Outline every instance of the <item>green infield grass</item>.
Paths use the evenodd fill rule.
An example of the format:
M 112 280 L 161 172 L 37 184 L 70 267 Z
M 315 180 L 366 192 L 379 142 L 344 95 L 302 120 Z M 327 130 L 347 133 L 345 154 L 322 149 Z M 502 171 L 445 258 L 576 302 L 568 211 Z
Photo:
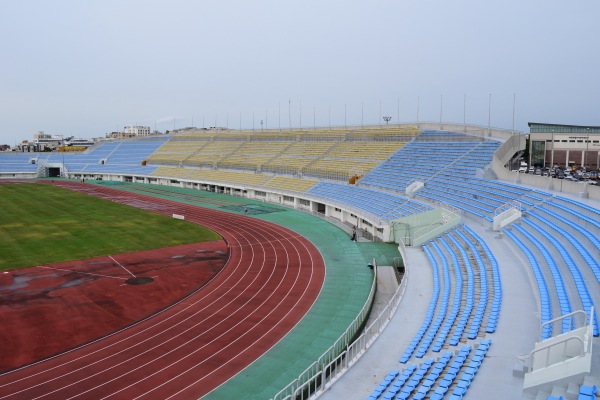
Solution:
M 184 221 L 142 210 L 49 185 L 33 184 L 8 184 L 0 186 L 0 270 L 5 270 L 94 257 L 187 244 L 197 242 L 222 239 L 217 233 L 204 227 Z

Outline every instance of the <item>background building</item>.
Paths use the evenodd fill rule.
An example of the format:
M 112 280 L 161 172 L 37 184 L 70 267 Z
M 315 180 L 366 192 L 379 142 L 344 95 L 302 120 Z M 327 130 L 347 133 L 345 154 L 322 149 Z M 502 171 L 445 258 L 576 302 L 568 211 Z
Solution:
M 557 165 L 561 167 L 573 166 L 580 167 L 584 166 L 597 171 L 600 161 L 599 157 L 600 147 L 600 126 L 588 126 L 566 125 L 539 123 L 529 122 L 530 132 L 530 159 L 529 165 L 536 165 L 550 167 Z
M 150 136 L 150 127 L 146 126 L 125 126 L 124 129 L 124 133 L 127 134 L 132 134 L 135 136 L 139 137 L 143 137 Z

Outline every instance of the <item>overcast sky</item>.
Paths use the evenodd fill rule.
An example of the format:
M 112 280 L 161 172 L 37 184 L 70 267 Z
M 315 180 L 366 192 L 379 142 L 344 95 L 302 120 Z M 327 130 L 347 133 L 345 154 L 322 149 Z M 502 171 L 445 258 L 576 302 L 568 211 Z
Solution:
M 416 121 L 431 121 L 464 122 L 487 126 L 491 114 L 491 126 L 512 129 L 513 121 L 517 130 L 528 131 L 527 121 L 600 126 L 600 1 L 515 0 L 491 1 L 479 0 L 345 1 L 138 0 L 22 0 L 0 0 L 0 143 L 12 145 L 39 132 L 95 138 L 133 123 L 163 130 L 188 126 L 221 126 L 251 128 L 259 129 L 261 119 L 267 128 L 303 127 L 380 123 L 380 115 L 391 115 L 392 123 Z

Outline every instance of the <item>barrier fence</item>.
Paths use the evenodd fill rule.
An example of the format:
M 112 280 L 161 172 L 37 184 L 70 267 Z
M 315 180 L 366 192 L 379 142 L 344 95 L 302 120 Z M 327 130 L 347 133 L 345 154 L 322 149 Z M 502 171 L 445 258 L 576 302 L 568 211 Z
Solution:
M 270 399 L 273 400 L 303 400 L 316 398 L 344 374 L 365 352 L 373 343 L 389 322 L 394 314 L 405 292 L 408 280 L 409 270 L 406 255 L 406 248 L 400 242 L 399 250 L 404 261 L 405 269 L 403 279 L 388 304 L 365 330 L 357 337 L 358 333 L 367 321 L 375 296 L 377 280 L 377 269 L 376 260 L 373 260 L 374 280 L 367 300 L 362 310 L 344 333 L 324 354 L 293 381 Z

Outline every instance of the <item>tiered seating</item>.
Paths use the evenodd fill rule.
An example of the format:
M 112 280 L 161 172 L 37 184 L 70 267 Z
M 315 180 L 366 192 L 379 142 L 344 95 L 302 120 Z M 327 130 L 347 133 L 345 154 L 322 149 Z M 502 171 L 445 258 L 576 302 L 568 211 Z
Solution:
M 434 391 L 430 397 L 430 399 L 442 399 L 446 393 L 452 385 L 468 357 L 469 353 L 471 352 L 472 348 L 471 346 L 463 346 L 458 353 L 454 359 L 450 367 L 446 372 L 435 391 Z
M 262 164 L 266 163 L 271 159 L 282 152 L 286 148 L 291 144 L 289 142 L 279 141 L 260 141 L 256 142 L 245 142 L 234 151 L 228 154 L 217 162 L 217 167 L 222 168 L 231 168 L 256 170 L 261 168 Z
M 412 142 L 403 147 L 386 161 L 373 170 L 361 180 L 361 185 L 369 185 L 386 188 L 386 189 L 403 191 L 411 181 L 417 179 L 427 182 L 437 179 L 443 181 L 451 177 L 453 181 L 457 178 L 474 177 L 476 170 L 484 167 L 490 163 L 492 155 L 498 146 L 497 142 Z M 423 164 L 423 160 L 427 160 L 427 169 L 421 169 L 416 167 Z
M 348 130 L 344 129 L 327 129 L 329 130 L 321 129 L 315 130 L 307 130 L 301 131 L 301 140 L 306 142 L 311 141 L 340 141 L 346 138 L 348 134 Z
M 475 339 L 479 334 L 488 303 L 488 287 L 486 266 L 483 259 L 472 242 L 461 232 L 457 230 L 457 233 L 470 249 L 472 255 L 476 262 L 479 269 L 478 279 L 479 277 L 479 300 L 475 312 L 474 317 L 468 330 L 467 338 L 471 339 Z
M 185 178 L 193 171 L 192 169 L 176 167 L 160 166 L 154 170 L 151 174 L 153 176 L 163 177 L 176 178 Z
M 104 142 L 92 147 L 81 153 L 67 152 L 69 153 L 40 153 L 38 163 L 42 165 L 47 163 L 58 164 L 64 164 L 69 173 L 85 173 L 134 174 L 148 174 L 154 171 L 155 167 L 141 167 L 142 161 L 147 160 L 149 156 L 164 143 L 165 137 L 144 140 L 132 141 L 116 141 Z
M 436 139 L 445 139 L 466 138 L 472 138 L 462 133 L 454 132 L 450 131 L 432 130 L 424 130 L 419 133 L 419 139 L 429 139 L 427 140 Z
M 588 240 L 595 249 L 600 249 L 600 241 L 596 236 L 586 229 L 579 225 L 543 207 L 536 208 L 536 212 L 541 212 L 546 215 L 559 221 L 568 226 L 572 229 L 579 232 L 584 239 Z M 581 241 L 573 241 L 572 243 L 587 263 L 597 279 L 598 283 L 600 283 L 600 266 L 584 246 Z M 564 235 L 563 237 L 567 237 L 567 233 L 556 225 L 551 225 L 555 230 Z M 530 212 L 529 214 L 539 219 L 542 219 L 541 214 Z M 544 221 L 548 221 L 546 218 Z
M 386 127 L 366 128 L 355 129 L 349 132 L 348 137 L 349 140 L 385 141 L 410 141 L 421 131 L 417 128 L 412 126 L 384 126 Z
M 0 173 L 36 173 L 39 166 L 30 162 L 31 159 L 36 159 L 38 156 L 34 153 L 22 153 L 4 152 L 0 152 Z
M 594 322 L 594 336 L 598 336 L 600 334 L 597 317 L 595 312 L 591 316 L 591 309 L 595 307 L 586 284 L 577 266 L 570 255 L 565 248 L 554 236 L 549 233 L 541 226 L 526 218 L 522 221 L 531 227 L 536 231 L 542 234 L 546 239 L 550 241 L 557 250 L 571 273 L 584 311 L 588 314 L 588 318 Z M 563 324 L 568 323 L 568 320 L 564 320 Z
M 415 354 L 415 357 L 420 358 L 424 357 L 434 339 L 446 316 L 451 289 L 450 276 L 448 263 L 442 251 L 439 247 L 436 242 L 431 242 L 431 245 L 437 254 L 442 264 L 443 288 L 439 309 L 437 317 L 433 323 L 429 328 L 427 333 L 422 340 L 420 345 Z M 438 265 L 433 268 L 437 269 Z
M 155 140 L 152 141 L 148 140 L 138 140 L 140 141 L 121 142 L 106 158 L 106 164 L 117 165 L 139 165 L 160 147 L 163 145 L 163 141 Z
M 515 229 L 529 240 L 533 245 L 542 255 L 552 275 L 552 281 L 555 287 L 559 305 L 560 307 L 561 315 L 565 315 L 572 312 L 572 308 L 561 272 L 553 257 L 540 240 L 520 226 L 514 225 Z M 567 319 L 563 319 L 562 324 L 562 333 L 569 332 L 572 328 L 572 322 Z
M 451 391 L 453 398 L 460 399 L 467 391 L 485 358 L 492 341 L 484 338 L 478 345 L 475 352 L 471 354 L 472 346 L 467 345 L 460 348 L 454 357 L 452 352 L 445 352 L 438 360 L 432 359 L 426 359 L 419 368 L 415 365 L 409 365 L 401 372 L 397 370 L 391 371 L 370 394 L 368 400 L 382 399 L 386 400 L 399 399 L 413 399 L 420 400 L 427 399 L 439 400 L 443 399 L 447 392 Z
M 274 172 L 299 173 L 306 167 L 325 154 L 331 148 L 335 145 L 335 142 L 322 141 L 314 142 L 307 142 L 303 141 L 294 143 L 283 151 L 280 155 L 265 163 L 262 167 L 262 171 Z
M 301 192 L 303 193 L 309 190 L 319 182 L 317 180 L 303 179 L 286 177 L 282 176 L 275 176 L 265 184 L 265 187 L 272 189 L 282 190 L 284 191 Z
M 540 297 L 541 317 L 541 322 L 544 323 L 552 320 L 552 311 L 550 293 L 545 278 L 534 254 L 522 240 L 509 230 L 503 231 L 508 235 L 525 254 L 529 262 L 538 286 L 538 292 Z M 549 339 L 552 335 L 552 329 L 550 325 L 545 325 L 545 326 L 542 332 L 542 339 Z
M 378 387 L 373 391 L 369 397 L 369 400 L 376 400 L 389 386 L 390 388 L 384 396 L 386 400 L 389 398 L 391 399 L 399 392 L 401 387 L 406 383 L 416 369 L 416 365 L 410 365 L 400 374 L 395 373 L 399 371 L 393 371 L 389 374 L 386 377 Z M 396 380 L 389 380 L 390 375 L 398 376 Z
M 221 131 L 200 129 L 199 129 L 197 130 L 190 130 L 183 132 L 178 132 L 173 136 L 173 140 L 179 141 L 183 141 L 188 140 L 193 141 L 197 140 L 210 141 L 214 140 L 215 136 L 220 135 L 224 132 Z
M 323 158 L 319 159 L 314 163 L 302 170 L 303 174 L 320 177 L 325 177 L 338 176 L 344 178 L 348 178 L 358 173 L 365 174 L 393 154 L 405 144 L 402 142 L 338 142 L 338 144 L 331 148 Z
M 559 209 L 565 212 L 598 229 L 600 229 L 600 210 L 595 209 L 591 207 L 586 206 L 578 202 L 568 199 L 560 197 L 555 197 L 555 201 L 549 203 L 550 205 Z M 591 217 L 582 212 L 585 211 L 595 216 Z
M 453 355 L 451 352 L 448 352 L 443 355 L 433 367 L 429 373 L 417 389 L 415 393 L 412 398 L 416 400 L 420 400 L 424 399 L 432 388 L 436 383 L 442 372 L 446 367 Z
M 596 400 L 596 395 L 598 391 L 598 389 L 595 385 L 593 386 L 581 385 L 579 391 L 578 399 L 576 400 Z
M 455 346 L 468 339 L 474 339 L 495 331 L 500 309 L 501 297 L 501 288 L 497 264 L 489 251 L 485 252 L 477 236 L 465 226 L 449 232 L 422 247 L 431 263 L 433 275 L 433 293 L 423 323 L 411 342 L 400 358 L 400 363 L 407 363 L 412 357 L 423 358 L 429 350 L 437 353 L 448 346 Z M 494 302 L 490 308 L 489 300 L 491 291 L 488 285 L 488 279 L 494 280 L 493 293 Z M 449 303 L 452 290 L 454 291 L 452 309 L 448 312 Z M 471 259 L 477 263 L 478 269 L 474 270 L 471 264 Z M 454 270 L 454 283 L 449 268 L 451 263 Z M 443 285 L 443 291 L 440 296 L 440 289 Z M 437 313 L 434 321 L 434 314 L 437 309 Z M 481 245 L 481 251 L 476 247 Z M 462 277 L 467 276 L 466 282 Z
M 326 155 L 327 158 L 336 159 L 379 160 L 384 161 L 405 145 L 405 142 L 340 142 L 330 150 Z
M 195 151 L 194 154 L 188 156 L 184 161 L 184 165 L 195 166 L 209 166 L 211 167 L 216 165 L 218 161 L 230 154 L 245 143 L 241 141 L 214 141 L 208 143 Z
M 77 172 L 87 174 L 102 174 L 125 175 L 150 175 L 156 170 L 157 166 L 124 165 L 122 164 L 118 165 L 104 164 L 105 165 L 97 164 L 88 164 L 82 168 L 75 171 L 73 169 L 69 169 L 70 173 Z
M 252 134 L 252 141 L 284 141 L 293 142 L 301 139 L 302 132 L 291 131 L 258 131 Z
M 240 172 L 202 169 L 190 169 L 191 172 L 186 176 L 187 179 L 196 180 L 203 182 L 212 182 L 217 184 L 222 183 L 228 183 L 232 184 L 252 186 L 256 187 L 265 186 L 266 184 L 272 177 L 267 175 L 258 174 L 250 172 Z
M 205 141 L 177 140 L 177 138 L 173 138 L 172 140 L 164 144 L 156 151 L 152 155 L 148 157 L 148 161 L 155 164 L 179 164 L 186 159 L 210 143 L 211 142 Z
M 432 348 L 432 352 L 439 352 L 444 345 L 448 336 L 454 325 L 456 318 L 461 310 L 461 306 L 463 290 L 463 276 L 460 264 L 455 252 L 452 251 L 444 238 L 440 238 L 440 242 L 451 256 L 455 276 L 454 285 L 454 294 L 452 308 L 450 314 L 444 323 L 436 339 Z M 461 331 L 458 335 L 460 337 L 462 333 Z
M 412 214 L 423 212 L 432 208 L 421 203 L 388 193 L 369 189 L 361 188 L 352 185 L 324 182 L 320 182 L 309 190 L 307 193 L 314 196 L 329 200 L 335 203 L 340 203 L 363 210 L 388 221 Z
M 491 344 L 491 340 L 482 340 L 473 356 L 472 356 L 466 369 L 462 374 L 458 383 L 452 393 L 453 398 L 459 399 L 463 397 L 467 391 L 483 361 Z
M 327 158 L 325 159 L 320 159 L 302 170 L 303 175 L 304 175 L 334 180 L 346 180 L 355 175 L 360 174 L 364 174 L 379 164 L 379 162 L 373 161 L 340 160 L 334 160 Z
M 480 238 L 466 225 L 462 225 L 462 229 L 466 231 L 475 241 L 480 246 L 481 246 L 490 264 L 493 284 L 493 300 L 488 319 L 488 322 L 486 326 L 486 333 L 491 333 L 495 332 L 501 307 L 502 297 L 502 288 L 498 263 L 486 243 Z M 459 231 L 456 232 L 464 238 L 465 242 L 469 243 L 469 245 L 474 251 L 475 243 L 472 241 L 467 241 L 466 237 Z
M 423 249 L 428 257 L 432 266 L 433 278 L 433 291 L 430 302 L 421 327 L 403 354 L 400 359 L 400 363 L 407 363 L 431 324 L 437 304 L 440 291 L 440 287 L 438 265 L 432 252 L 427 245 L 423 245 Z
M 465 299 L 463 298 L 461 289 L 461 302 L 465 301 L 458 323 L 454 324 L 457 315 L 453 314 L 455 318 L 448 321 L 454 329 L 451 337 L 449 341 L 450 345 L 455 346 L 459 343 L 463 335 L 471 315 L 474 304 L 475 292 L 475 278 L 473 269 L 468 254 L 464 249 L 452 235 L 447 235 L 448 239 L 453 243 L 455 249 L 460 253 L 462 261 L 465 267 L 467 276 L 467 287 Z M 441 242 L 447 250 L 449 254 L 456 254 L 450 247 L 450 246 L 445 240 Z M 459 282 L 455 283 L 457 287 Z M 463 284 L 462 278 L 460 283 Z M 444 343 L 438 343 L 441 345 Z

